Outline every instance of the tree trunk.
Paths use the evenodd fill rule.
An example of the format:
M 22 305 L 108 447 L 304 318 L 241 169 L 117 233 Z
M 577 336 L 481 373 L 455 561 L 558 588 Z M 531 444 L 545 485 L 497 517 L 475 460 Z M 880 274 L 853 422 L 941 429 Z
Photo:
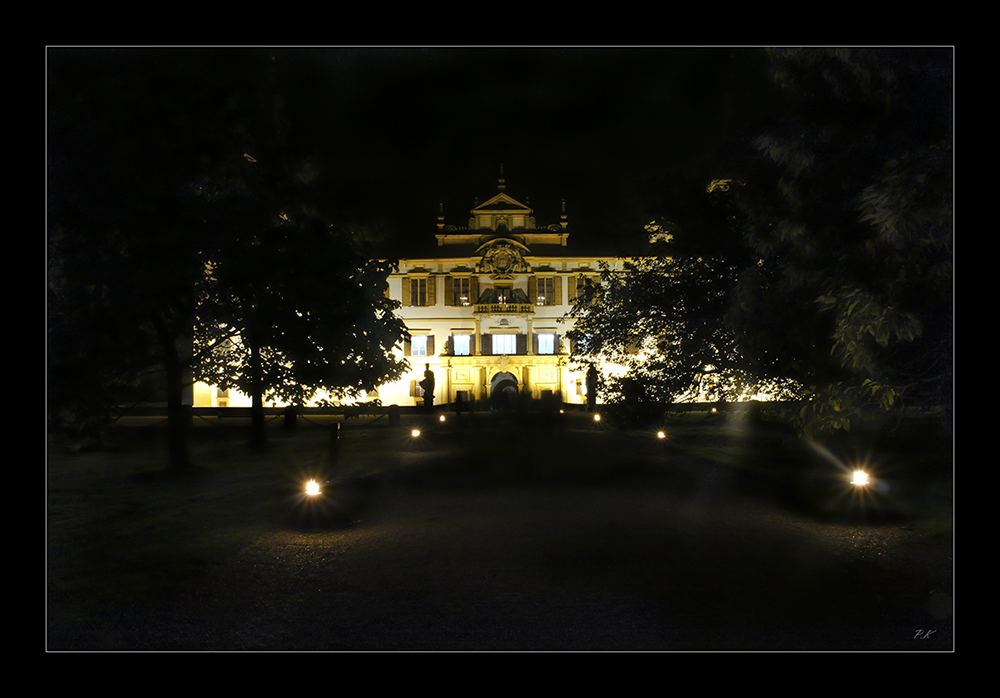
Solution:
M 261 373 L 262 369 L 260 356 L 257 342 L 251 338 L 249 366 L 251 381 L 251 423 L 250 446 L 255 449 L 264 449 L 267 445 L 265 429 L 265 418 L 263 406 L 262 387 L 263 383 Z
M 175 364 L 167 367 L 168 395 L 168 432 L 169 470 L 179 473 L 189 472 L 193 467 L 188 450 L 188 433 L 191 417 L 190 406 L 183 405 L 184 377 L 182 366 Z
M 184 367 L 177 350 L 175 340 L 162 320 L 157 318 L 153 320 L 163 351 L 166 381 L 168 429 L 168 469 L 173 473 L 187 473 L 193 468 L 188 449 L 188 429 L 191 416 L 189 409 L 183 403 L 184 381 Z

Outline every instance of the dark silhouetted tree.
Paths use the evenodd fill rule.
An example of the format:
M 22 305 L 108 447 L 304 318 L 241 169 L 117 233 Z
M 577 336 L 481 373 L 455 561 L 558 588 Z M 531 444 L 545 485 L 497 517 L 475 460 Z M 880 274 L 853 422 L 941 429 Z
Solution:
M 225 166 L 199 183 L 200 192 L 209 207 L 210 242 L 201 248 L 205 274 L 199 287 L 195 336 L 195 377 L 225 388 L 235 387 L 251 397 L 251 445 L 266 446 L 264 404 L 268 399 L 303 404 L 321 388 L 342 396 L 354 396 L 402 375 L 407 363 L 395 358 L 391 349 L 405 337 L 405 325 L 394 314 L 395 304 L 384 295 L 388 275 L 396 265 L 366 258 L 364 228 L 333 222 L 321 207 L 314 185 L 323 168 L 308 153 L 312 144 L 299 135 L 296 105 L 286 86 L 283 59 L 263 67 L 254 90 L 232 97 L 233 131 Z
M 184 432 L 183 393 L 195 287 L 199 274 L 200 225 L 196 199 L 190 186 L 213 152 L 209 118 L 217 109 L 216 92 L 207 86 L 195 56 L 153 50 L 53 49 L 48 52 L 48 127 L 49 323 L 50 415 L 63 415 L 51 425 L 105 415 L 121 396 L 113 387 L 133 383 L 139 375 L 158 367 L 163 376 L 169 419 L 170 466 L 182 471 L 190 466 Z
M 297 224 L 292 217 L 279 217 L 270 225 L 249 226 L 234 232 L 227 246 L 206 254 L 206 272 L 197 312 L 195 378 L 225 388 L 235 387 L 252 398 L 251 445 L 266 446 L 263 405 L 273 399 L 301 406 L 322 389 L 341 397 L 356 397 L 402 375 L 408 364 L 393 354 L 393 347 L 405 337 L 405 324 L 393 313 L 398 305 L 384 294 L 388 276 L 395 268 L 394 262 L 366 259 L 351 231 L 313 219 Z
M 887 410 L 909 402 L 950 403 L 952 376 L 952 51 L 932 49 L 803 49 L 772 52 L 774 79 L 784 93 L 782 115 L 754 141 L 760 157 L 741 176 L 744 184 L 736 193 L 744 214 L 746 240 L 754 256 L 743 272 L 729 323 L 744 355 L 767 359 L 765 366 L 808 385 L 810 399 L 801 412 L 802 425 L 811 430 L 849 429 L 853 418 L 872 408 Z
M 339 285 L 344 274 L 367 291 L 340 296 L 384 308 L 381 292 L 373 301 L 371 276 L 385 272 L 387 265 L 361 264 L 346 243 L 348 237 L 320 223 L 319 203 L 310 202 L 316 165 L 308 156 L 309 128 L 317 117 L 311 106 L 312 73 L 308 54 L 259 50 L 55 49 L 49 52 L 48 190 L 49 194 L 49 370 L 60 382 L 50 384 L 50 413 L 65 421 L 96 420 L 120 401 L 120 389 L 154 368 L 162 374 L 169 418 L 170 468 L 190 469 L 185 432 L 184 395 L 190 381 L 192 335 L 198 313 L 227 319 L 224 308 L 255 308 L 240 331 L 259 349 L 275 344 L 269 337 L 294 334 L 294 319 L 286 327 L 292 305 L 310 318 L 308 299 L 329 297 L 305 290 Z M 226 275 L 226 289 L 205 287 L 207 262 Z M 378 316 L 385 326 L 368 325 L 372 333 L 394 327 L 390 318 Z M 290 343 L 280 346 L 286 360 L 298 357 Z M 323 337 L 332 352 L 341 348 L 329 337 Z M 247 169 L 256 155 L 262 166 Z
M 653 222 L 646 228 L 652 242 L 647 255 L 621 259 L 619 269 L 603 264 L 600 284 L 590 287 L 586 296 L 569 312 L 575 323 L 568 336 L 575 342 L 571 358 L 579 364 L 604 363 L 618 366 L 601 384 L 601 398 L 632 422 L 654 419 L 667 405 L 680 399 L 734 399 L 749 392 L 788 388 L 788 383 L 758 374 L 739 351 L 735 336 L 724 325 L 741 264 L 745 263 L 745 248 L 736 232 L 726 184 L 691 192 L 688 206 L 680 223 Z

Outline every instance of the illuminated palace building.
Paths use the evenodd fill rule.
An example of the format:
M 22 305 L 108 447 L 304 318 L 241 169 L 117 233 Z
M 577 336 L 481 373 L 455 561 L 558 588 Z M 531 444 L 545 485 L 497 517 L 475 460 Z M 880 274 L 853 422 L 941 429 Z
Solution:
M 406 380 L 379 388 L 381 404 L 422 405 L 420 382 L 427 363 L 435 374 L 435 404 L 473 401 L 480 405 L 503 406 L 520 396 L 574 403 L 585 402 L 585 377 L 568 369 L 568 323 L 561 321 L 577 296 L 577 284 L 599 275 L 598 260 L 567 255 L 568 231 L 564 206 L 561 222 L 538 228 L 530 208 L 507 194 L 502 178 L 496 195 L 472 209 L 467 228 L 444 225 L 443 215 L 438 217 L 438 256 L 400 261 L 399 273 L 390 276 L 390 296 L 403 304 L 398 314 L 405 320 L 412 339 L 403 347 L 412 368 Z
M 599 279 L 599 258 L 569 255 L 565 204 L 560 222 L 538 228 L 531 207 L 507 195 L 502 177 L 496 195 L 471 209 L 467 227 L 445 225 L 443 214 L 438 214 L 436 256 L 400 260 L 399 270 L 388 278 L 390 297 L 402 303 L 397 315 L 404 320 L 412 337 L 398 348 L 409 360 L 410 372 L 400 380 L 379 387 L 377 396 L 382 405 L 423 406 L 422 382 L 428 365 L 435 375 L 433 405 L 452 405 L 458 401 L 496 409 L 525 398 L 575 404 L 586 403 L 586 376 L 569 368 L 569 341 L 565 336 L 573 321 L 565 318 L 584 283 Z M 195 405 L 209 406 L 250 404 L 244 396 L 231 394 L 220 397 L 208 386 L 195 387 Z

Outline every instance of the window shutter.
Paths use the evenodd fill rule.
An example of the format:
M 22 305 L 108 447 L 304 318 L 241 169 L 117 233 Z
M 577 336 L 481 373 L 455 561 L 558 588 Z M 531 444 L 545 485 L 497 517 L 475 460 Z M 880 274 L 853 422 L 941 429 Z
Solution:
M 410 278 L 402 278 L 402 306 L 411 306 L 411 295 Z
M 523 355 L 527 354 L 527 348 L 528 336 L 525 334 L 517 334 L 515 342 L 516 353 L 519 355 Z
M 572 304 L 576 302 L 577 281 L 576 277 L 572 276 L 567 279 L 568 285 L 568 304 Z
M 427 335 L 427 357 L 434 355 L 434 335 Z
M 492 344 L 491 335 L 485 333 L 481 335 L 481 355 L 492 355 Z
M 539 353 L 539 344 L 538 333 L 532 333 L 532 351 L 535 355 Z
M 474 276 L 470 278 L 470 304 L 475 304 L 478 300 L 479 291 L 478 286 L 478 277 Z
M 411 342 L 408 338 L 404 340 L 404 356 L 410 356 L 412 351 L 411 346 Z
M 562 294 L 563 278 L 559 276 L 554 276 L 554 290 L 553 303 L 556 305 L 562 305 Z
M 436 277 L 430 276 L 427 279 L 427 305 L 432 306 L 436 305 L 436 299 L 435 295 L 436 287 Z
M 538 302 L 538 288 L 537 277 L 531 276 L 528 280 L 528 297 L 529 301 L 532 305 L 536 305 Z
M 454 278 L 450 275 L 445 277 L 444 282 L 444 305 L 449 306 L 454 306 Z

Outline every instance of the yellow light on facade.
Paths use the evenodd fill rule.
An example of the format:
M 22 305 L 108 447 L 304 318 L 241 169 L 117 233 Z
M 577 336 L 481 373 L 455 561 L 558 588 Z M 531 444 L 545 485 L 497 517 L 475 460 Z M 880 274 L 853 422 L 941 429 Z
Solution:
M 861 470 L 853 470 L 853 477 L 850 483 L 858 486 L 862 486 L 868 484 L 869 479 L 868 475 L 865 471 Z
M 305 491 L 307 495 L 312 496 L 316 496 L 321 494 L 321 489 L 319 484 L 315 479 L 309 480 L 306 484 Z

